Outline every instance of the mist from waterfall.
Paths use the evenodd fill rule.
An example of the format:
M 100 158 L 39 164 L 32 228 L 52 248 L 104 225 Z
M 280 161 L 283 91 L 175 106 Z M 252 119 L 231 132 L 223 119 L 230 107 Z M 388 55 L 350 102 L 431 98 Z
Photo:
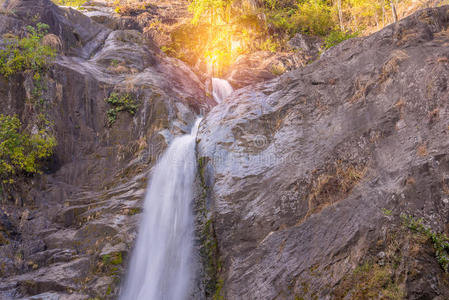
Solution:
M 223 79 L 216 78 L 212 78 L 212 82 L 213 94 L 214 100 L 218 103 L 220 103 L 226 98 L 234 91 L 232 87 L 229 83 L 229 82 Z
M 146 194 L 143 213 L 136 244 L 131 258 L 129 271 L 120 300 L 180 300 L 187 299 L 191 294 L 194 282 L 195 273 L 193 253 L 194 239 L 194 219 L 192 207 L 193 185 L 197 167 L 195 151 L 195 141 L 199 124 L 202 119 L 198 119 L 192 129 L 191 133 L 174 139 L 154 169 Z

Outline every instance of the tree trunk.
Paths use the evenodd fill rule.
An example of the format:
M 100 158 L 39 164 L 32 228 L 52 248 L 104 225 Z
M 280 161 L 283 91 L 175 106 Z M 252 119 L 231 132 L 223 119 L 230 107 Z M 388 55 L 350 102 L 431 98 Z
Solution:
M 395 24 L 398 20 L 397 12 L 396 7 L 395 1 L 393 0 L 390 1 L 391 4 L 392 12 L 394 22 Z
M 342 9 L 341 0 L 337 0 L 337 6 L 339 19 L 340 27 L 341 31 L 344 31 L 343 16 Z

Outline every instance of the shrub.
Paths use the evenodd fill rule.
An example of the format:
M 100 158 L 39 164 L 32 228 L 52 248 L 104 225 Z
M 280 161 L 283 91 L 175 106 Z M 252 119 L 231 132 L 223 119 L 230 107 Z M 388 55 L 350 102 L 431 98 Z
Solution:
M 22 174 L 37 174 L 41 173 L 41 161 L 50 157 L 53 153 L 53 149 L 56 145 L 56 139 L 44 129 L 40 130 L 36 133 L 31 135 L 21 132 L 22 125 L 20 121 L 16 116 L 0 115 L 0 179 L 3 184 L 13 184 L 15 176 Z
M 108 122 L 108 126 L 111 127 L 115 122 L 117 118 L 119 112 L 125 111 L 133 115 L 135 114 L 139 106 L 135 97 L 131 94 L 125 93 L 127 94 L 120 94 L 113 92 L 105 101 L 113 107 L 107 111 Z
M 348 39 L 353 38 L 358 36 L 358 32 L 353 33 L 340 31 L 333 31 L 325 38 L 324 45 L 325 49 L 328 49 Z
M 320 36 L 324 36 L 328 34 L 336 25 L 333 18 L 332 13 L 332 8 L 328 5 L 326 1 L 322 0 L 313 0 L 298 4 L 298 9 L 294 18 L 295 20 L 296 26 L 300 27 L 303 32 L 308 34 Z
M 26 36 L 22 38 L 11 35 L 5 39 L 6 44 L 4 49 L 0 50 L 0 72 L 3 76 L 8 77 L 13 74 L 27 70 L 39 72 L 46 68 L 51 59 L 55 57 L 56 53 L 55 49 L 42 44 L 42 40 L 48 29 L 48 25 L 39 22 L 36 27 L 28 26 L 26 27 L 27 31 Z

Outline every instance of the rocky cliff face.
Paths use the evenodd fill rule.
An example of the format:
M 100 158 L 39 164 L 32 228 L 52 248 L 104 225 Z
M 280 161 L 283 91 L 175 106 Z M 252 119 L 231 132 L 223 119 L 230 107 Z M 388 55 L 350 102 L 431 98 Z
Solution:
M 421 11 L 369 37 L 349 40 L 324 53 L 320 60 L 302 69 L 290 72 L 276 79 L 238 90 L 209 113 L 200 127 L 198 153 L 204 190 L 199 198 L 209 209 L 213 230 L 206 233 L 215 235 L 218 247 L 211 249 L 220 255 L 220 259 L 211 265 L 220 276 L 212 278 L 217 288 L 216 293 L 227 299 L 400 299 L 447 299 L 449 295 L 448 277 L 439 264 L 430 242 L 401 224 L 400 214 L 412 214 L 436 231 L 447 233 L 449 212 L 449 51 L 449 6 Z
M 197 114 L 206 112 L 213 104 L 213 100 L 206 97 L 202 84 L 184 63 L 167 57 L 137 30 L 112 30 L 93 21 L 78 11 L 59 8 L 47 0 L 33 1 L 15 0 L 3 2 L 0 17 L 0 34 L 19 34 L 25 26 L 42 22 L 50 25 L 50 32 L 58 37 L 62 51 L 44 77 L 41 102 L 53 126 L 58 145 L 47 174 L 29 180 L 12 199 L 2 199 L 0 213 L 0 299 L 10 299 L 38 295 L 38 299 L 84 299 L 91 298 L 116 299 L 121 276 L 124 272 L 128 253 L 134 239 L 149 170 L 173 136 L 189 131 Z M 27 128 L 32 128 L 36 112 L 30 95 L 35 87 L 28 73 L 0 79 L 0 113 L 17 114 Z M 116 122 L 109 125 L 107 112 L 113 107 L 105 101 L 111 94 L 130 95 L 139 103 L 135 116 L 124 112 L 118 113 Z

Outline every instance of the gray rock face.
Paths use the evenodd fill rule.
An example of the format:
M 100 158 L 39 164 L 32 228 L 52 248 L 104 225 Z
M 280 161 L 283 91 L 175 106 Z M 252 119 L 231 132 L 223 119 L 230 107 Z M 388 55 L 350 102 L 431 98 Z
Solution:
M 430 242 L 419 238 L 401 225 L 400 214 L 405 213 L 424 218 L 424 222 L 434 230 L 447 232 L 449 212 L 448 188 L 449 184 L 449 48 L 449 6 L 421 11 L 369 37 L 349 40 L 327 51 L 321 59 L 303 69 L 290 72 L 276 79 L 236 91 L 223 103 L 215 107 L 201 124 L 198 148 L 202 180 L 206 186 L 205 201 L 209 206 L 222 266 L 217 268 L 219 290 L 226 299 L 355 299 L 402 297 L 409 299 L 445 299 L 449 297 L 448 277 L 439 266 Z
M 43 77 L 43 94 L 41 102 L 47 116 L 52 123 L 58 143 L 52 163 L 43 175 L 29 180 L 23 184 L 14 199 L 2 200 L 0 211 L 0 299 L 86 299 L 90 298 L 115 299 L 119 290 L 121 277 L 126 269 L 127 257 L 134 241 L 149 171 L 170 140 L 176 135 L 187 132 L 200 112 L 206 113 L 214 102 L 205 95 L 203 85 L 192 71 L 182 62 L 167 57 L 136 30 L 111 30 L 94 22 L 75 10 L 58 8 L 48 0 L 36 1 L 14 0 L 3 2 L 3 9 L 14 10 L 15 14 L 0 14 L 0 34 L 20 32 L 30 21 L 29 14 L 33 13 L 34 21 L 49 24 L 51 33 L 59 37 L 63 45 L 63 51 Z M 29 74 L 17 74 L 7 79 L 0 78 L 0 114 L 17 114 L 26 128 L 32 128 L 36 117 L 30 96 L 34 87 Z M 112 107 L 105 101 L 113 92 L 131 94 L 138 102 L 137 112 L 133 115 L 122 111 L 113 125 L 108 126 L 107 112 Z
M 305 66 L 318 58 L 322 43 L 319 39 L 298 34 L 287 43 L 291 48 L 291 52 L 278 52 L 260 51 L 253 53 L 239 56 L 233 64 L 229 67 L 230 71 L 225 75 L 225 79 L 229 81 L 234 88 L 239 89 L 254 84 L 272 79 L 286 72 L 294 70 Z

